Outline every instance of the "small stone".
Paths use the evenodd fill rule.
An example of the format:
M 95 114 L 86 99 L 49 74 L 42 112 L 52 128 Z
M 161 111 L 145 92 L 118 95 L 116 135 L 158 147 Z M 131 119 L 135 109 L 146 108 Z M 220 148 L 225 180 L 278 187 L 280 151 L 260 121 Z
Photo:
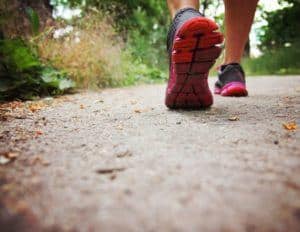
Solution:
M 11 160 L 3 156 L 0 156 L 0 165 L 4 165 L 9 163 Z
M 117 175 L 114 173 L 111 175 L 110 175 L 109 179 L 112 180 L 116 179 Z
M 230 121 L 238 121 L 239 119 L 239 117 L 237 116 L 232 116 L 227 119 Z
M 129 157 L 132 156 L 132 152 L 128 150 L 120 152 L 119 151 L 116 155 L 116 157 L 121 158 L 125 157 Z
M 125 189 L 124 192 L 126 195 L 132 195 L 132 191 L 129 189 Z

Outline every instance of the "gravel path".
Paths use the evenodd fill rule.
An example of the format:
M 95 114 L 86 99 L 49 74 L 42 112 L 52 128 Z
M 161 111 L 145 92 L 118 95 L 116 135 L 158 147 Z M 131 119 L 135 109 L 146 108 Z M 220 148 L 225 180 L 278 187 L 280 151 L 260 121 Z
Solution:
M 30 102 L 2 107 L 0 134 L 0 215 L 0 231 L 188 231 L 272 232 L 300 231 L 300 155 L 299 128 L 293 130 L 295 123 L 300 125 L 300 76 L 248 78 L 249 98 L 227 98 L 216 96 L 212 109 L 201 111 L 170 111 L 163 104 L 165 85 L 151 85 L 76 94 L 56 99 L 47 99 L 34 103 Z

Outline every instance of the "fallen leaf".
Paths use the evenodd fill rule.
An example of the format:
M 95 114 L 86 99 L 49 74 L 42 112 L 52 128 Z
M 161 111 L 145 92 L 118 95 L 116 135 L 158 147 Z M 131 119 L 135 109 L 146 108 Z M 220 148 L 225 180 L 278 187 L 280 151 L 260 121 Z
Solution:
M 239 117 L 237 116 L 232 116 L 227 119 L 230 121 L 238 121 L 239 119 Z
M 28 107 L 30 111 L 34 113 L 35 112 L 40 110 L 46 105 L 42 102 L 33 102 L 35 103 L 30 103 Z
M 142 111 L 138 109 L 135 109 L 134 112 L 137 113 L 141 113 Z
M 19 108 L 23 106 L 23 103 L 19 101 L 15 101 L 5 104 L 2 105 L 5 107 L 7 107 L 13 109 Z
M 38 130 L 37 132 L 36 130 L 36 135 L 42 135 L 44 133 L 42 131 Z
M 7 153 L 6 153 L 5 157 L 9 159 L 14 159 L 18 157 L 20 155 L 18 153 L 14 152 L 9 152 Z
M 298 129 L 297 128 L 297 124 L 294 122 L 286 122 L 288 123 L 283 123 L 284 130 L 285 129 L 291 131 Z

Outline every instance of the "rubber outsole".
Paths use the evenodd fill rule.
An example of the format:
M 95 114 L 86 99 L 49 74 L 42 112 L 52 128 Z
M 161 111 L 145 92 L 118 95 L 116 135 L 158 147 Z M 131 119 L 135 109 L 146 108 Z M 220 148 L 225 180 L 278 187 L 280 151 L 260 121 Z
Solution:
M 184 23 L 181 27 L 175 34 L 172 50 L 170 68 L 170 77 L 166 93 L 166 98 L 165 102 L 166 106 L 173 109 L 180 108 L 191 108 L 193 109 L 209 107 L 213 104 L 213 99 L 212 94 L 209 88 L 207 79 L 209 70 L 213 65 L 220 54 L 222 49 L 215 45 L 217 45 L 223 42 L 223 35 L 219 32 L 215 32 L 218 28 L 217 24 L 212 20 L 202 17 L 197 18 L 193 18 Z
M 246 88 L 245 84 L 238 82 L 231 82 L 227 84 L 224 87 L 220 88 L 215 87 L 214 93 L 216 94 L 220 94 L 222 96 L 230 96 L 241 97 L 248 96 L 248 92 Z

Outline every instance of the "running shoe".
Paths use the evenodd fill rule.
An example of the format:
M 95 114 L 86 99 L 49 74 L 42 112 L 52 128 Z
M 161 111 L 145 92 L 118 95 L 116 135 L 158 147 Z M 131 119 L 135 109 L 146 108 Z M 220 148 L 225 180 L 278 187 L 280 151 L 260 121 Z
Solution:
M 219 70 L 218 76 L 218 80 L 215 84 L 215 88 L 214 92 L 215 94 L 219 94 L 222 96 L 234 96 L 238 97 L 243 96 L 247 96 L 248 92 L 246 88 L 245 75 L 243 68 L 237 63 L 231 63 L 226 65 L 222 65 Z
M 216 45 L 223 43 L 223 35 L 218 31 L 218 25 L 210 19 L 206 18 L 198 11 L 192 8 L 185 8 L 177 12 L 171 25 L 170 28 L 167 39 L 167 47 L 169 55 L 169 79 L 166 91 L 166 97 L 165 102 L 166 106 L 172 109 L 181 108 L 188 108 L 195 109 L 208 107 L 213 104 L 213 97 L 208 85 L 208 74 L 210 69 L 213 65 L 221 52 L 221 47 Z

